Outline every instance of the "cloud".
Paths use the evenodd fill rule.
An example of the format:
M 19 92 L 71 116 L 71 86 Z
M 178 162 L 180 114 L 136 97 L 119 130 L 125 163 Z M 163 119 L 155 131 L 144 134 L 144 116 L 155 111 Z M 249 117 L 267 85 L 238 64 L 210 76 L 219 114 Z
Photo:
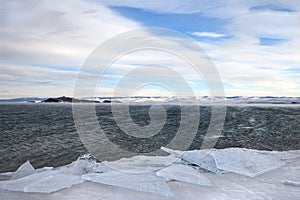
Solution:
M 120 17 L 109 9 L 102 5 L 96 3 L 84 1 L 35 1 L 34 0 L 25 2 L 19 1 L 5 1 L 0 11 L 0 67 L 2 76 L 1 83 L 1 89 L 6 91 L 5 96 L 9 94 L 12 96 L 31 96 L 35 93 L 36 96 L 42 96 L 55 95 L 57 91 L 61 91 L 66 84 L 58 79 L 74 82 L 75 76 L 69 76 L 68 67 L 74 71 L 78 70 L 81 65 L 90 53 L 94 49 L 103 42 L 115 35 L 133 29 L 140 28 L 139 23 Z M 50 94 L 46 95 L 44 91 L 40 93 L 35 92 L 34 88 L 41 77 L 44 83 L 52 82 L 57 84 L 51 86 L 52 90 L 46 90 Z M 61 66 L 62 71 L 50 70 L 51 67 Z M 22 88 L 21 93 L 18 93 L 18 88 Z M 74 89 L 70 89 L 67 93 L 70 94 Z M 1 93 L 0 98 L 5 94 Z M 63 72 L 64 67 L 67 72 Z
M 0 30 L 1 32 L 1 46 L 0 61 L 7 63 L 29 63 L 53 65 L 74 65 L 82 62 L 93 49 L 107 39 L 119 33 L 139 27 L 138 23 L 123 18 L 118 16 L 105 7 L 100 5 L 83 1 L 41 1 L 11 2 L 6 2 L 5 10 L 1 12 Z
M 225 37 L 228 35 L 222 34 L 211 32 L 194 32 L 192 33 L 191 34 L 198 37 L 205 37 L 216 38 Z
M 176 20 L 182 15 L 186 21 L 193 21 L 193 27 L 184 26 L 181 32 L 186 33 L 198 41 L 217 67 L 224 82 L 227 95 L 273 95 L 300 96 L 299 71 L 289 70 L 299 68 L 300 32 L 298 28 L 300 23 L 299 13 L 300 4 L 298 0 L 281 1 L 259 0 L 253 0 L 247 1 L 239 0 L 224 4 L 222 0 L 202 1 L 189 0 L 185 1 L 176 0 L 156 1 L 129 1 L 113 0 L 91 1 L 33 1 L 0 1 L 0 65 L 1 75 L 0 98 L 22 96 L 45 96 L 72 95 L 76 72 L 88 56 L 98 45 L 117 34 L 143 27 L 143 17 L 138 17 L 134 20 L 111 9 L 112 6 L 125 6 L 150 11 L 163 17 L 169 14 L 178 14 Z M 197 88 L 199 77 L 184 61 L 164 53 L 147 51 L 129 55 L 117 61 L 105 76 L 106 87 L 100 89 L 103 95 L 111 94 L 111 88 L 125 74 L 140 64 L 157 63 L 169 65 Z M 225 20 L 221 27 L 199 24 L 199 30 L 194 17 L 199 15 L 217 20 Z M 149 94 L 158 90 L 153 88 L 148 91 L 138 91 L 142 94 Z M 176 48 L 183 44 L 179 41 L 173 41 L 172 46 Z M 163 27 L 169 27 L 161 23 L 157 24 Z M 87 76 L 95 76 L 92 71 Z M 151 71 L 144 74 L 151 75 Z
M 236 1 L 226 4 L 220 1 L 209 1 L 209 3 L 195 1 L 187 3 L 189 6 L 180 6 L 182 2 L 178 1 L 174 1 L 172 5 L 156 4 L 151 3 L 142 5 L 132 2 L 126 5 L 129 6 L 146 9 L 156 12 L 163 13 L 198 13 L 204 16 L 220 19 L 227 19 L 227 23 L 222 26 L 225 34 L 221 34 L 217 29 L 216 33 L 211 31 L 191 32 L 194 37 L 205 50 L 217 67 L 226 87 L 225 88 L 227 95 L 275 95 L 300 96 L 300 82 L 295 74 L 300 72 L 288 72 L 287 69 L 299 67 L 300 32 L 297 28 L 300 24 L 299 11 L 300 5 L 299 1 L 293 1 L 277 2 L 265 0 L 261 1 L 251 0 L 253 1 Z M 127 6 L 117 1 L 111 3 L 120 6 Z M 187 76 L 189 80 L 195 80 L 195 76 Z M 227 36 L 226 40 L 217 40 L 219 38 Z M 186 68 L 181 66 L 183 75 Z M 206 37 L 214 40 L 201 40 Z M 192 72 L 187 70 L 186 74 Z

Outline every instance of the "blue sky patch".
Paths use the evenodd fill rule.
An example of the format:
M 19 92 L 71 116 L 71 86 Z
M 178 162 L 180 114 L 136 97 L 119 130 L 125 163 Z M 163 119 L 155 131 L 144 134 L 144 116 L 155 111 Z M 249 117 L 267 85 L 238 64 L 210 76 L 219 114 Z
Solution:
M 262 5 L 254 6 L 249 9 L 252 11 L 267 10 L 282 12 L 295 12 L 294 10 L 289 8 L 277 6 L 278 5 L 269 4 L 267 5 Z
M 259 38 L 260 42 L 260 45 L 265 46 L 271 46 L 276 45 L 284 41 L 285 41 L 285 39 L 277 38 L 259 37 L 261 38 Z
M 146 27 L 159 27 L 166 28 L 178 31 L 182 33 L 195 32 L 218 32 L 223 33 L 226 25 L 228 21 L 215 18 L 207 17 L 203 16 L 201 13 L 185 14 L 155 13 L 147 10 L 129 7 L 111 6 L 109 8 L 122 16 L 140 23 Z

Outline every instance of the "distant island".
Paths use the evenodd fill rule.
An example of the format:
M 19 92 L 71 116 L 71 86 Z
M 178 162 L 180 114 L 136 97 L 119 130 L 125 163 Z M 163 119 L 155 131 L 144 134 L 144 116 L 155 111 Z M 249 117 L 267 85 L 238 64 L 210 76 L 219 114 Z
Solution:
M 68 97 L 62 96 L 63 97 L 53 98 L 49 98 L 40 102 L 44 103 L 42 102 L 49 103 L 101 103 L 101 102 L 100 101 L 86 100 L 76 99 L 72 97 Z M 104 100 L 102 103 L 112 103 L 111 102 L 110 100 Z

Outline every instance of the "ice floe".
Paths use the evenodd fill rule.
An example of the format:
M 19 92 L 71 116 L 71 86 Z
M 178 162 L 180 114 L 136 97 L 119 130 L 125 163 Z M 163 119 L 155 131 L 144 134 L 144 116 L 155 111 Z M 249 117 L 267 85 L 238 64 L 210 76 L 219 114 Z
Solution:
M 212 186 L 212 185 L 211 181 L 197 170 L 191 167 L 184 165 L 174 164 L 170 166 L 156 172 L 157 176 L 162 177 L 169 180 L 175 180 L 184 182 L 189 183 L 207 186 Z
M 59 171 L 50 170 L 52 171 L 47 171 L 33 174 L 25 177 L 14 180 L 12 180 L 0 181 L 0 189 L 12 191 L 15 191 L 24 192 L 24 187 L 28 186 L 45 178 L 52 176 L 54 176 Z
M 80 176 L 63 174 L 55 174 L 57 175 L 52 175 L 44 178 L 24 187 L 23 191 L 25 192 L 42 193 L 49 193 L 53 192 L 66 188 L 68 188 L 74 185 L 79 184 L 84 182 L 84 181 Z
M 169 197 L 173 196 L 173 194 L 170 188 L 163 179 L 156 176 L 155 174 L 151 173 L 127 173 L 115 171 L 109 171 L 111 172 L 103 173 L 98 173 L 86 174 L 82 176 L 83 179 L 98 183 L 115 186 L 146 192 L 152 193 Z
M 271 154 L 259 153 L 259 151 L 255 150 L 243 149 L 229 148 L 227 149 L 221 149 L 217 151 L 213 151 L 212 154 L 216 162 L 217 168 L 223 170 L 251 177 L 254 177 L 275 169 L 283 166 L 285 163 L 277 158 Z
M 211 154 L 210 156 L 210 151 L 215 151 L 213 150 L 204 150 L 184 151 L 177 151 L 163 147 L 162 146 L 162 150 L 181 158 L 181 159 L 195 165 L 206 170 L 219 174 L 226 173 L 226 171 L 217 168 L 215 161 Z

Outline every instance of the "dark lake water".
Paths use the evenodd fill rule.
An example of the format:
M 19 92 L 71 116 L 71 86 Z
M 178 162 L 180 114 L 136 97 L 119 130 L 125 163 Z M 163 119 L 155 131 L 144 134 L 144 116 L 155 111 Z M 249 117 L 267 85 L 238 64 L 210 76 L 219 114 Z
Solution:
M 22 104 L 0 104 L 0 172 L 13 171 L 21 164 L 29 160 L 37 168 L 47 166 L 59 166 L 67 164 L 75 160 L 79 156 L 87 152 L 79 137 L 74 124 L 71 104 L 36 104 L 24 103 Z M 277 150 L 281 151 L 285 150 L 300 149 L 300 106 L 252 106 L 227 106 L 226 119 L 222 134 L 214 148 L 241 147 L 265 150 Z M 145 145 L 139 145 L 139 140 L 123 138 L 112 117 L 111 109 L 109 105 L 97 105 L 96 108 L 99 124 L 110 134 L 118 144 L 130 148 L 133 146 L 140 152 L 146 151 L 150 148 L 159 148 L 149 142 Z M 166 123 L 162 130 L 166 140 L 176 132 L 179 126 L 181 110 L 179 106 L 171 105 L 165 106 L 167 117 Z M 190 146 L 190 149 L 197 149 L 207 131 L 210 122 L 211 110 L 209 106 L 200 106 L 200 120 L 197 134 L 194 140 Z M 130 107 L 130 113 L 133 121 L 140 126 L 144 126 L 150 123 L 150 119 L 148 114 L 150 106 L 144 105 L 136 105 Z

